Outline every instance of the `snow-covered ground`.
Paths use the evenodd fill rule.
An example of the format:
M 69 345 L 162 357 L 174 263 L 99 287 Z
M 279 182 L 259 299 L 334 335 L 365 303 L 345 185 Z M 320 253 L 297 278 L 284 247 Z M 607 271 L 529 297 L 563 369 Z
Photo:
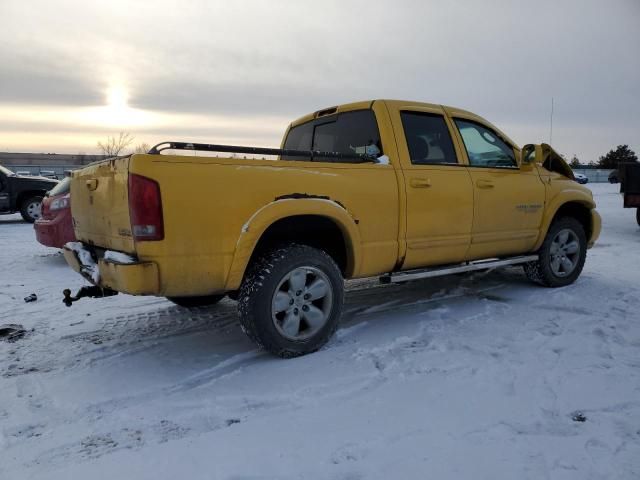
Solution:
M 633 210 L 623 209 L 616 185 L 593 185 L 604 226 L 599 243 L 590 251 L 582 277 L 573 286 L 552 290 L 529 284 L 519 268 L 410 283 L 402 286 L 382 286 L 371 280 L 350 283 L 342 327 L 328 346 L 316 354 L 292 360 L 279 360 L 257 350 L 238 328 L 234 303 L 227 299 L 214 308 L 190 312 L 159 298 L 118 296 L 99 300 L 84 299 L 67 309 L 61 302 L 63 288 L 77 289 L 83 283 L 56 250 L 37 245 L 31 227 L 16 216 L 0 217 L 0 323 L 20 323 L 31 331 L 15 343 L 0 342 L 0 479 L 281 479 L 552 479 L 640 478 L 640 232 Z M 25 304 L 23 297 L 36 292 L 38 301 Z

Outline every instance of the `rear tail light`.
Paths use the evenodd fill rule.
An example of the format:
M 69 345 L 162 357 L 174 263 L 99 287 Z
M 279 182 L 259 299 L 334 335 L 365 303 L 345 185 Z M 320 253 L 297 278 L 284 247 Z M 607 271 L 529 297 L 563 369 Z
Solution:
M 70 204 L 70 196 L 71 195 L 67 194 L 63 196 L 55 199 L 51 201 L 49 205 L 49 209 L 52 211 L 60 210 L 66 208 L 68 208 Z
M 41 214 L 42 218 L 47 220 L 50 219 L 50 213 L 51 213 L 49 205 L 49 199 L 46 195 L 41 204 Z
M 130 174 L 128 187 L 129 205 L 131 223 L 133 238 L 137 241 L 155 241 L 164 239 L 164 231 L 161 196 L 159 186 L 157 182 L 146 177 L 134 174 Z

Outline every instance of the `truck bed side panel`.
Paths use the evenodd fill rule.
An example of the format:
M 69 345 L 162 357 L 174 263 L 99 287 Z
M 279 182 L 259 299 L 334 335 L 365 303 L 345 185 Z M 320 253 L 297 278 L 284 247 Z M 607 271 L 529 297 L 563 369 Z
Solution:
M 394 169 L 387 165 L 363 164 L 335 164 L 306 162 L 226 159 L 204 157 L 135 155 L 132 160 L 129 171 L 155 179 L 160 184 L 163 205 L 165 238 L 162 242 L 137 242 L 136 250 L 140 260 L 156 262 L 159 266 L 161 291 L 166 295 L 206 294 L 223 289 L 242 230 L 258 210 L 279 198 L 301 194 L 328 199 L 337 203 L 348 211 L 360 231 L 362 263 L 357 276 L 365 276 L 392 270 L 397 260 L 399 219 L 398 188 Z

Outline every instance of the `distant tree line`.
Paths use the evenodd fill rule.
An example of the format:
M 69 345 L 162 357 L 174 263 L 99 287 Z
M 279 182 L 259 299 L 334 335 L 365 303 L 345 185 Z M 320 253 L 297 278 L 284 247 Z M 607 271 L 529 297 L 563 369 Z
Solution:
M 598 162 L 589 162 L 589 164 L 583 164 L 575 154 L 569 162 L 570 166 L 574 168 L 585 168 L 617 169 L 620 163 L 633 162 L 638 162 L 638 157 L 634 151 L 630 149 L 628 145 L 618 145 L 616 149 L 610 150 L 607 154 L 600 156 Z
M 606 155 L 599 157 L 598 166 L 605 169 L 617 169 L 619 164 L 625 162 L 637 162 L 639 157 L 630 149 L 628 145 L 620 145 L 614 150 L 610 150 Z

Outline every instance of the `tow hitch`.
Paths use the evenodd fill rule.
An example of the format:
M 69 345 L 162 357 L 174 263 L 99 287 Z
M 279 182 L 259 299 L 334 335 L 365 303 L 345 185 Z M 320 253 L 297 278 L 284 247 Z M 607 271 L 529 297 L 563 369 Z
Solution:
M 75 296 L 71 296 L 71 290 L 67 289 L 63 290 L 64 297 L 62 301 L 69 308 L 72 304 L 72 303 L 84 297 L 102 298 L 117 295 L 118 292 L 107 288 L 103 288 L 96 286 L 84 286 L 79 290 Z

